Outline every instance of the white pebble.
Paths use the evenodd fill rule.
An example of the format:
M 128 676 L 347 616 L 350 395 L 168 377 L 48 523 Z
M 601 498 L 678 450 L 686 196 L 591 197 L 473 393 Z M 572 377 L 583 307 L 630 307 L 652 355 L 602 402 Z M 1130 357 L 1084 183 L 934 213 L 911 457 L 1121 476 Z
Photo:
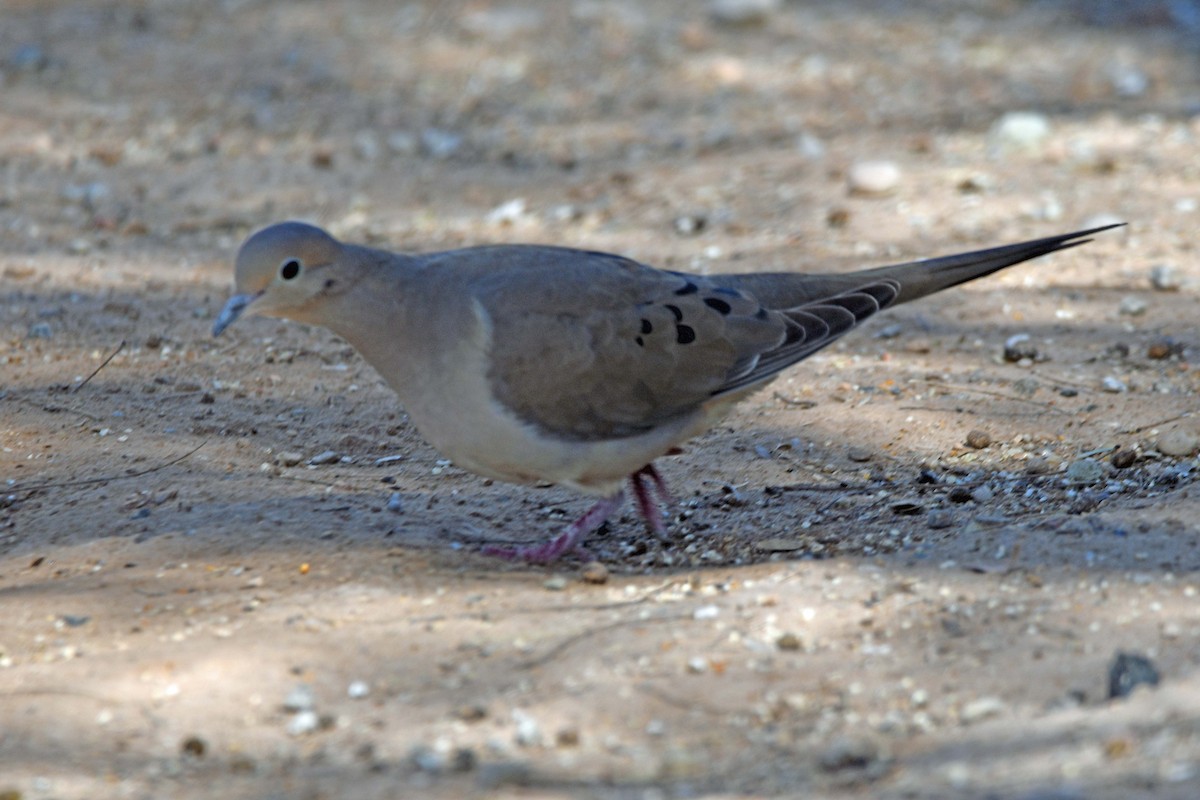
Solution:
M 994 152 L 1001 153 L 1017 151 L 1031 151 L 1039 149 L 1049 135 L 1051 129 L 1049 120 L 1045 115 L 1035 112 L 1020 111 L 1007 113 L 994 124 L 989 135 L 991 146 Z
M 1119 313 L 1130 316 L 1139 316 L 1145 313 L 1149 306 L 1149 303 L 1141 297 L 1134 295 L 1129 295 L 1122 298 L 1119 305 Z
M 1101 383 L 1101 387 L 1103 391 L 1111 393 L 1123 393 L 1129 390 L 1126 383 L 1113 376 L 1106 376 Z
M 350 699 L 361 699 L 367 697 L 370 691 L 369 685 L 365 681 L 357 680 L 350 683 L 347 689 L 347 694 Z
M 899 184 L 901 177 L 900 169 L 894 162 L 883 160 L 870 160 L 855 163 L 850 168 L 847 175 L 849 189 L 853 192 L 865 194 L 885 194 L 894 190 Z
M 338 462 L 341 458 L 339 454 L 332 450 L 326 450 L 312 457 L 308 463 L 314 466 L 325 465 Z
M 284 709 L 292 712 L 311 711 L 315 705 L 315 697 L 312 688 L 306 684 L 298 684 L 290 690 L 284 700 L 283 705 Z
M 287 731 L 289 735 L 296 736 L 304 735 L 314 731 L 320 726 L 320 721 L 319 717 L 315 711 L 308 710 L 296 713 L 287 724 Z
M 1150 281 L 1153 287 L 1160 291 L 1173 291 L 1178 290 L 1181 286 L 1182 282 L 1173 264 L 1164 263 L 1153 266 L 1150 270 L 1149 275 Z
M 714 605 L 708 605 L 697 608 L 693 613 L 694 620 L 703 620 L 714 619 L 719 616 L 720 610 L 718 606 Z

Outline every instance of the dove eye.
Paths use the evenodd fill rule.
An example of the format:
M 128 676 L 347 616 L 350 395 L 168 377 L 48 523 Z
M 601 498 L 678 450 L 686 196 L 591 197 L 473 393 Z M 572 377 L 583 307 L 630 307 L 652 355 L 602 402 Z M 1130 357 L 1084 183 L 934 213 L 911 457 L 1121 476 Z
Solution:
M 280 276 L 285 280 L 291 280 L 297 277 L 301 270 L 301 263 L 295 259 L 288 259 L 280 266 Z

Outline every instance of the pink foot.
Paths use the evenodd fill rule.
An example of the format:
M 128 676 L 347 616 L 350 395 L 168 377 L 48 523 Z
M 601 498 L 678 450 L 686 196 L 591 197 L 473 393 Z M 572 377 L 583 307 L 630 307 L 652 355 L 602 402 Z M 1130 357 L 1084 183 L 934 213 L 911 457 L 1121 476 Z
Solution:
M 665 540 L 667 536 L 666 526 L 663 519 L 664 507 L 673 506 L 675 502 L 664 480 L 652 464 L 648 464 L 630 476 L 635 501 L 639 511 L 650 529 L 661 540 Z M 658 494 L 657 503 L 651 492 Z
M 620 507 L 624 499 L 624 492 L 619 492 L 614 496 L 600 500 L 580 518 L 574 522 L 559 536 L 553 540 L 539 545 L 512 548 L 493 546 L 485 546 L 482 552 L 486 555 L 502 558 L 513 561 L 523 561 L 540 564 L 550 563 L 570 552 L 578 553 L 581 558 L 588 558 L 588 552 L 581 547 L 582 540 L 596 530 Z

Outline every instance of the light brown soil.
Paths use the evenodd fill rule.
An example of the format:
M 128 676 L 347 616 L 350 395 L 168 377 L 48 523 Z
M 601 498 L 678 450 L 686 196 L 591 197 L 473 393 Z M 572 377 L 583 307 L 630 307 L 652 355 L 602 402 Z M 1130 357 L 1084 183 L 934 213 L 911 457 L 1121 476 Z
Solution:
M 1196 457 L 1160 454 L 1198 434 L 1197 397 L 1200 81 L 1195 50 L 1167 4 L 1022 2 L 786 3 L 752 25 L 714 22 L 701 2 L 85 2 L 13 0 L 0 4 L 0 438 L 0 797 L 245 798 L 800 796 L 822 798 L 1195 798 L 1200 780 L 1200 509 Z M 283 218 L 311 218 L 346 238 L 415 251 L 502 240 L 549 242 L 616 251 L 676 270 L 845 269 L 1049 235 L 1115 217 L 1131 224 L 1088 245 L 895 311 L 795 369 L 661 467 L 681 498 L 667 544 L 649 538 L 630 509 L 589 543 L 610 572 L 606 584 L 585 583 L 580 563 L 528 569 L 480 556 L 479 544 L 549 538 L 588 504 L 567 490 L 493 485 L 438 459 L 370 368 L 326 331 L 251 319 L 214 341 L 208 328 L 231 288 L 231 253 L 252 229 Z M 1006 111 L 1045 113 L 1051 133 L 1034 151 L 998 152 L 988 130 Z M 1119 650 L 1150 657 L 1163 679 L 1123 700 L 1107 700 L 1108 667 Z M 883 197 L 848 193 L 849 165 L 886 158 L 903 171 L 897 188 Z M 1004 342 L 1028 333 L 1038 359 L 1006 363 Z M 1155 265 L 1173 264 L 1178 289 L 1156 292 L 1147 276 Z M 1074 485 L 1064 476 L 1088 457 L 1102 465 L 1097 481 Z M 964 443 L 973 430 L 992 439 L 979 450 Z M 307 467 L 324 450 L 346 460 Z

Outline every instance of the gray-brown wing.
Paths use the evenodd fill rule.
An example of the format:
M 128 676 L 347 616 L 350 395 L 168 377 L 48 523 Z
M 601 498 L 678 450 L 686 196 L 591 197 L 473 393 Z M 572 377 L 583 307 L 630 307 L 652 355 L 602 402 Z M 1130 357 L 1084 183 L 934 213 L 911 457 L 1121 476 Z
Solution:
M 701 277 L 659 271 L 616 256 L 548 248 L 524 248 L 504 253 L 509 262 L 476 282 L 474 296 L 490 326 L 490 379 L 496 398 L 524 420 L 556 435 L 583 440 L 608 439 L 636 434 L 694 410 L 728 385 L 755 370 L 761 355 L 783 344 L 790 324 L 782 314 L 768 311 L 750 294 L 717 285 Z

